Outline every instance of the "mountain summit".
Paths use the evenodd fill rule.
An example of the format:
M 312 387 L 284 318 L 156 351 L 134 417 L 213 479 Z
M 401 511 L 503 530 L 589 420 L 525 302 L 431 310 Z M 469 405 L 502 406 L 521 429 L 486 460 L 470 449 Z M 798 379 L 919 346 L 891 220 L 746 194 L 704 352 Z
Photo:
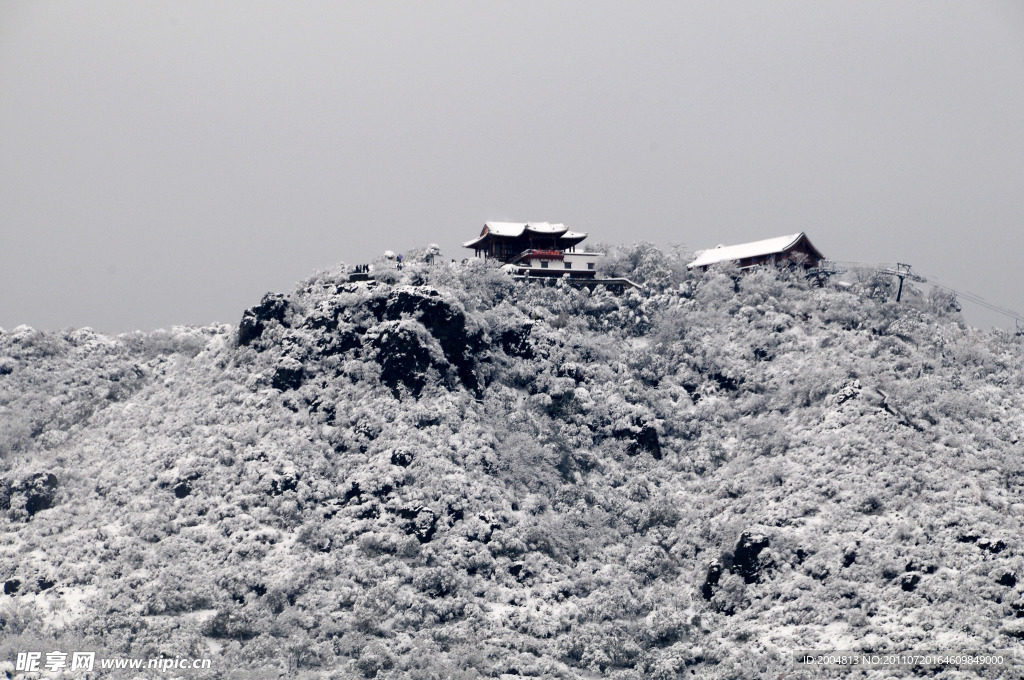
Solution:
M 210 658 L 209 678 L 459 678 L 524 676 L 551 678 L 774 678 L 792 673 L 794 649 L 1001 651 L 1024 640 L 1023 371 L 1021 338 L 966 328 L 946 297 L 905 290 L 899 304 L 887 280 L 875 278 L 816 288 L 794 270 L 762 269 L 743 274 L 725 264 L 688 272 L 685 258 L 643 245 L 611 249 L 598 268 L 641 285 L 621 293 L 512 279 L 479 263 L 429 265 L 410 256 L 402 270 L 378 269 L 375 281 L 351 281 L 344 269 L 312 276 L 289 294 L 270 294 L 242 315 L 240 324 L 107 336 L 84 329 L 49 333 L 22 327 L 0 333 L 0 510 L 6 517 L 0 554 L 0 671 L 21 652 L 92 649 L 100 656 Z

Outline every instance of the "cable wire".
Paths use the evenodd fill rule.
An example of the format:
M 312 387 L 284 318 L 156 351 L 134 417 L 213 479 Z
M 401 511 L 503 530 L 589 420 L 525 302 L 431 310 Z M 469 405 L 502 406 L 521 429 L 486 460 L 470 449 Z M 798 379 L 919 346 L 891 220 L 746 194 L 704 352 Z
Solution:
M 911 274 L 907 277 L 922 283 L 926 283 L 940 289 L 951 293 L 971 303 L 1020 322 L 1024 322 L 1024 314 L 1015 311 L 989 302 L 977 294 L 955 288 L 923 274 Z M 895 263 L 871 263 L 852 261 L 841 261 L 829 260 L 832 265 L 845 270 L 870 271 L 892 275 L 896 275 L 895 271 L 899 265 Z

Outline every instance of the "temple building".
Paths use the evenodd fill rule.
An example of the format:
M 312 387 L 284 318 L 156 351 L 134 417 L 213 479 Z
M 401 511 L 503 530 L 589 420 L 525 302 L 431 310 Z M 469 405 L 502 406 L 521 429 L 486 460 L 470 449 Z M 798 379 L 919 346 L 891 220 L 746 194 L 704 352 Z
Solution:
M 735 262 L 741 270 L 760 265 L 785 264 L 801 265 L 807 268 L 816 267 L 826 257 L 814 247 L 805 234 L 801 233 L 730 246 L 719 245 L 714 248 L 698 252 L 695 260 L 688 264 L 688 268 L 698 268 L 705 269 L 714 264 L 725 262 Z
M 579 251 L 575 247 L 587 237 L 586 233 L 569 231 L 564 225 L 544 222 L 516 223 L 502 222 L 487 222 L 478 237 L 464 243 L 464 247 L 473 249 L 477 257 L 492 258 L 504 263 L 515 275 L 555 277 L 566 275 L 575 278 L 593 278 L 596 273 L 596 261 L 601 254 Z

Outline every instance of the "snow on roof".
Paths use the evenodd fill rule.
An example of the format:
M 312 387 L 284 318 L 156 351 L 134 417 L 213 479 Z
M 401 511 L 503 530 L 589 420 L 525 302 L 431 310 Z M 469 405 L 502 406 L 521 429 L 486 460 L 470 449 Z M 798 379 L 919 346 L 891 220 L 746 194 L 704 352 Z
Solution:
M 553 224 L 546 222 L 515 223 L 507 222 L 486 222 L 479 237 L 463 243 L 464 247 L 471 248 L 485 240 L 488 234 L 495 236 L 516 238 L 521 236 L 528 231 L 534 234 L 543 235 L 558 235 L 562 237 L 581 240 L 588 235 L 584 233 L 571 232 L 562 224 Z
M 552 224 L 545 222 L 532 222 L 526 224 L 526 229 L 532 232 L 540 234 L 560 234 L 566 232 L 567 228 L 562 224 Z
M 567 231 L 559 238 L 567 240 L 581 240 L 586 238 L 588 234 L 584 232 Z
M 518 237 L 522 235 L 526 228 L 526 223 L 496 222 L 486 222 L 479 236 L 463 243 L 463 247 L 472 248 L 484 241 L 489 234 L 506 237 Z
M 521 235 L 527 227 L 527 223 L 493 222 L 486 222 L 481 233 L 481 237 L 487 233 L 491 233 L 497 236 L 502 236 L 517 237 Z
M 742 260 L 748 258 L 779 253 L 793 246 L 805 234 L 801 233 L 778 237 L 747 243 L 729 246 L 719 245 L 712 249 L 698 251 L 696 259 L 687 266 L 689 267 L 702 267 L 722 262 Z

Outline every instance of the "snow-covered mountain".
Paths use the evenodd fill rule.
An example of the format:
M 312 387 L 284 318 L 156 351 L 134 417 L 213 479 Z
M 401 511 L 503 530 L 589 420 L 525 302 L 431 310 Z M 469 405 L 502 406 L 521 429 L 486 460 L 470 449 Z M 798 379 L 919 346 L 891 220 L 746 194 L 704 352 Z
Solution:
M 905 291 L 897 304 L 885 279 L 815 287 L 788 271 L 689 273 L 682 258 L 642 245 L 614 249 L 601 265 L 605 275 L 630 277 L 642 287 L 622 293 L 517 282 L 487 267 L 409 264 L 402 270 L 381 270 L 375 282 L 350 282 L 343 270 L 315 275 L 287 295 L 269 295 L 242 316 L 240 324 L 105 337 L 90 331 L 0 330 L 0 583 L 0 668 L 12 676 L 17 652 L 79 648 L 132 657 L 210 657 L 208 677 L 385 678 L 499 677 L 740 678 L 789 676 L 793 649 L 913 650 L 1013 650 L 1024 637 L 1022 338 L 968 329 L 944 297 Z

